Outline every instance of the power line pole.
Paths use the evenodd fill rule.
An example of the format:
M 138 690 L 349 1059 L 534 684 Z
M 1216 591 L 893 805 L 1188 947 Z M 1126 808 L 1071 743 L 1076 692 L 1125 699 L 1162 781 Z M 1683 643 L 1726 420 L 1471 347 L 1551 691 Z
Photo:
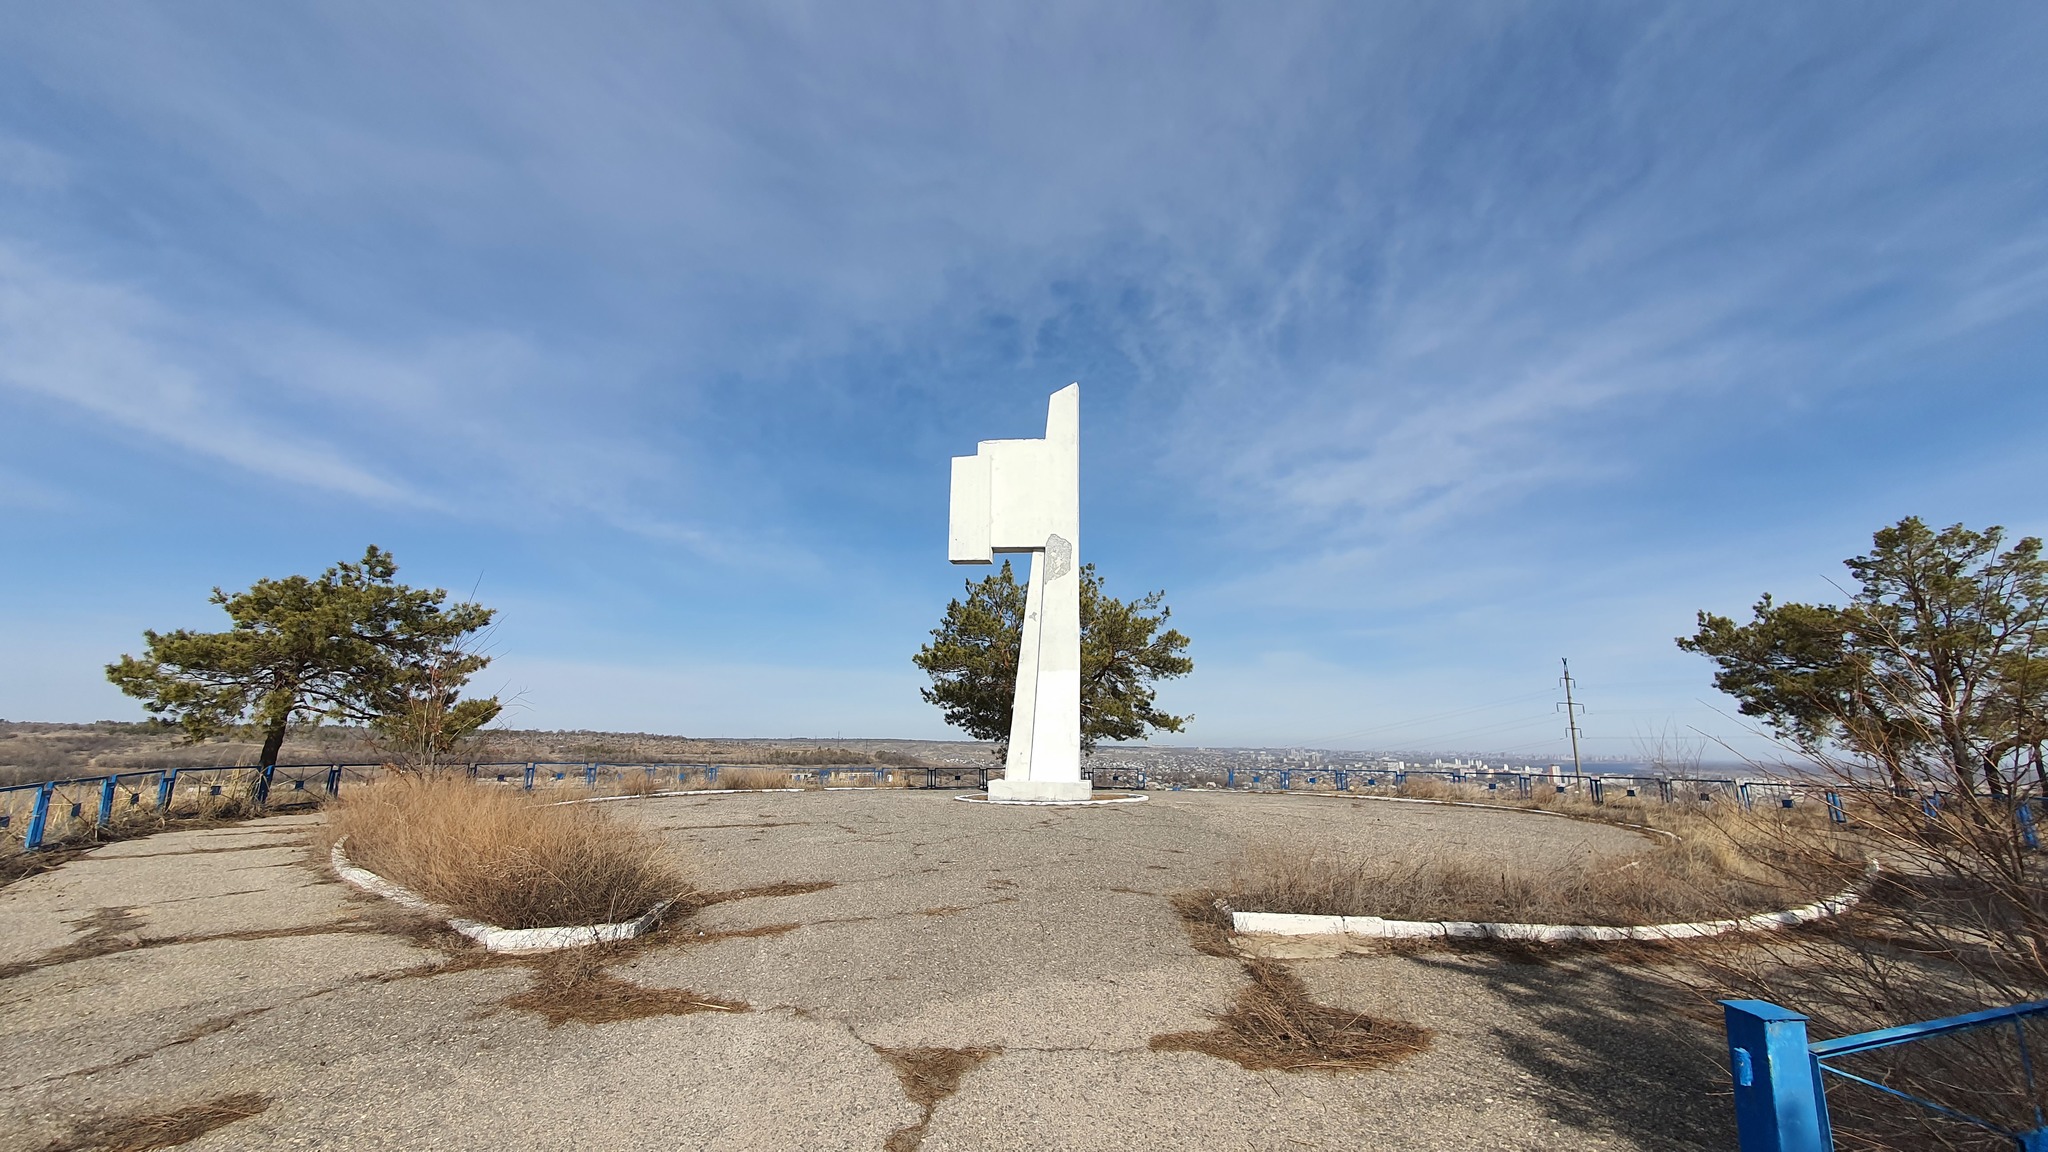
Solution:
M 1570 674 L 1568 660 L 1561 658 L 1563 673 L 1561 681 L 1567 699 L 1557 706 L 1563 709 L 1568 721 L 1568 731 L 1571 741 L 1575 777 L 1583 775 L 1581 764 L 1579 746 L 1580 729 L 1576 722 L 1576 714 L 1584 710 L 1584 705 L 1575 703 L 1573 699 L 1573 679 Z

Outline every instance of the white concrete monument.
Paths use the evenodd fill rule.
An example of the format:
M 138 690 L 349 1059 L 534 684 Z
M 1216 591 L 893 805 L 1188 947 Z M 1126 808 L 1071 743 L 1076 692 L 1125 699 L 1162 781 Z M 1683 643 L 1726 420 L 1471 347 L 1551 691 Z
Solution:
M 1092 785 L 1081 774 L 1080 684 L 1081 672 L 1078 537 L 1078 384 L 1071 384 L 1051 396 L 1044 439 L 981 441 L 975 455 L 952 459 L 949 559 L 956 564 L 990 564 L 994 553 L 1032 553 L 1005 779 L 989 782 L 991 800 L 1068 801 L 1089 799 Z

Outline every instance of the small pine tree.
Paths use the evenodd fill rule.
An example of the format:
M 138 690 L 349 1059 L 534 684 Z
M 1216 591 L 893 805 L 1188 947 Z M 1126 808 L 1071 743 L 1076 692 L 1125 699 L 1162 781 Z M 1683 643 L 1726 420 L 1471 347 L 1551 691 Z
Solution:
M 1092 751 L 1098 742 L 1139 739 L 1154 731 L 1180 732 L 1192 716 L 1174 716 L 1156 708 L 1154 681 L 1189 674 L 1194 662 L 1184 654 L 1190 639 L 1165 625 L 1171 615 L 1160 590 L 1127 602 L 1105 595 L 1093 564 L 1081 569 L 1080 610 L 1082 636 L 1081 724 L 1083 749 Z M 943 708 L 946 721 L 976 739 L 996 742 L 998 756 L 1005 754 L 1011 726 L 1027 589 L 1018 583 L 1007 559 L 995 574 L 966 584 L 966 599 L 950 601 L 941 624 L 913 661 L 932 678 L 932 686 L 920 690 L 925 701 Z

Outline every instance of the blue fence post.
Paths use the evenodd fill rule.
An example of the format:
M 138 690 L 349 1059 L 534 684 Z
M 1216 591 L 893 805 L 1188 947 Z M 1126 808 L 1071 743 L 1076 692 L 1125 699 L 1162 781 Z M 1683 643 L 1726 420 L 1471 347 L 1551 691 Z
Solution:
M 1730 1050 L 1740 1152 L 1831 1152 L 1832 1146 L 1818 1067 L 1808 1048 L 1805 1015 L 1759 1000 L 1723 1000 L 1725 1026 Z
M 111 775 L 103 781 L 96 820 L 96 827 L 104 828 L 110 823 L 117 786 L 117 776 Z
M 24 850 L 34 850 L 40 848 L 45 832 L 50 804 L 55 788 L 55 782 L 45 782 L 38 790 L 24 839 Z
M 1845 810 L 1838 792 L 1830 790 L 1824 793 L 1824 798 L 1829 810 L 1830 820 L 1837 824 L 1846 824 L 1847 822 Z
M 325 785 L 326 794 L 330 797 L 338 797 L 338 793 L 342 775 L 342 767 L 338 765 L 331 765 L 327 774 Z
M 1235 781 L 1235 772 L 1234 767 L 1227 767 L 1226 772 L 1226 780 L 1225 784 L 1226 788 L 1234 787 Z
M 1659 778 L 1658 785 L 1660 802 L 1667 804 L 1672 803 L 1672 794 L 1671 783 L 1668 778 Z
M 2016 815 L 2025 847 L 2030 850 L 2038 850 L 2040 846 L 2039 838 L 2035 823 L 2035 818 L 2031 810 L 2031 800 L 2022 799 L 2016 809 Z
M 172 769 L 165 772 L 159 783 L 156 808 L 160 814 L 168 812 L 175 790 L 178 769 Z
M 595 788 L 597 765 L 595 762 L 586 765 L 586 786 Z
M 1930 823 L 1938 824 L 1940 819 L 1940 793 L 1937 791 L 1924 798 L 1922 806 L 1923 812 Z
M 530 761 L 526 767 L 524 778 L 524 788 L 530 792 L 534 787 L 537 770 L 537 763 Z
M 1589 788 L 1592 800 L 1595 805 L 1604 805 L 1604 783 L 1600 778 L 1594 777 L 1589 782 Z
M 275 765 L 266 765 L 261 768 L 255 791 L 255 807 L 262 808 L 267 802 L 275 769 Z

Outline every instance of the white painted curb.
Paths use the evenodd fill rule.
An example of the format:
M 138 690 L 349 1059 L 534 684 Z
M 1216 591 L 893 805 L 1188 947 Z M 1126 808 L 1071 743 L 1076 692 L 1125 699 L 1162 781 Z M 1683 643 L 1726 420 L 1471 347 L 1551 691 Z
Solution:
M 1394 920 L 1371 916 L 1355 917 L 1241 912 L 1231 911 L 1233 931 L 1246 935 L 1285 936 L 1346 936 L 1372 939 L 1469 938 L 1553 942 L 1587 941 L 1592 942 L 1652 941 L 1709 937 L 1737 931 L 1768 930 L 1803 924 L 1839 914 L 1860 901 L 1862 884 L 1878 870 L 1873 861 L 1862 883 L 1834 896 L 1797 908 L 1723 920 L 1638 926 L 1562 925 L 1498 922 L 1430 921 Z
M 653 928 L 672 902 L 664 900 L 639 918 L 629 921 L 587 926 L 508 929 L 458 917 L 447 917 L 448 926 L 493 952 L 519 953 L 553 950 L 637 938 Z M 344 838 L 333 846 L 329 858 L 338 876 L 351 885 L 413 909 L 441 915 L 447 911 L 414 892 L 352 864 L 343 850 Z
M 834 786 L 823 789 L 808 789 L 795 787 L 763 789 L 690 789 L 664 790 L 655 792 L 579 798 L 553 802 L 551 806 L 597 803 L 664 797 L 682 797 L 704 795 L 719 795 L 769 793 L 791 793 L 812 791 L 861 790 L 877 790 L 872 786 Z

